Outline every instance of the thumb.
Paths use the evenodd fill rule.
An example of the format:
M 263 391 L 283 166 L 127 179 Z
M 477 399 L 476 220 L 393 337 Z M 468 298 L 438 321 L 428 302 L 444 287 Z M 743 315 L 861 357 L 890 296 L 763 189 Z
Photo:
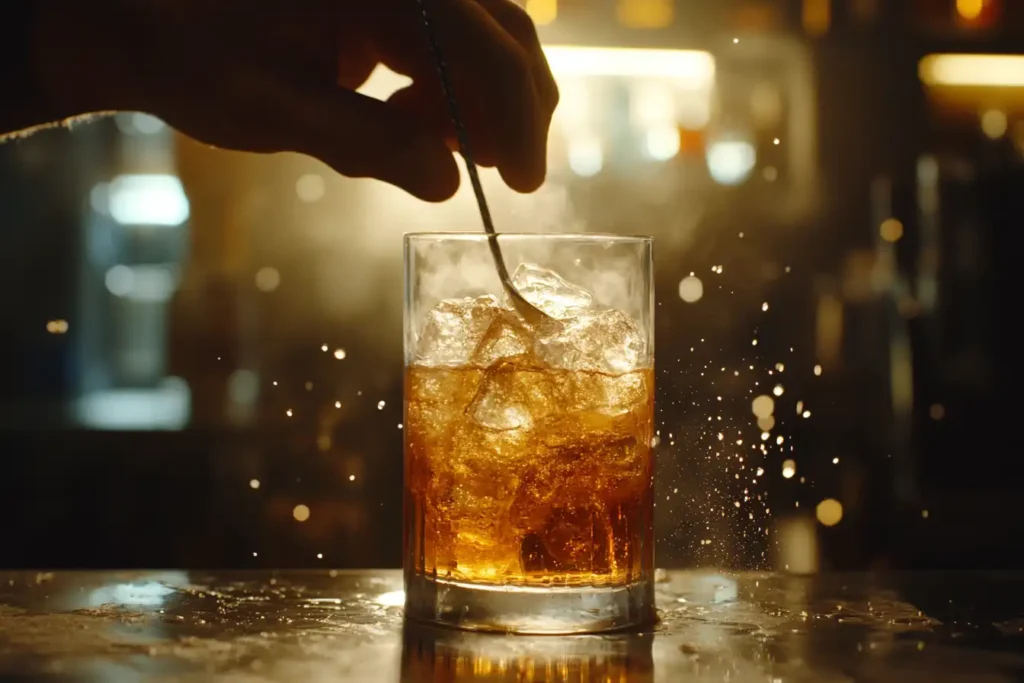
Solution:
M 275 128 L 273 132 L 287 148 L 318 158 L 343 175 L 355 178 L 375 178 L 396 186 L 425 201 L 438 202 L 450 198 L 459 187 L 458 167 L 442 136 L 431 132 L 414 117 L 396 107 L 353 91 L 330 86 L 297 90 L 292 97 L 276 99 L 279 104 L 265 121 Z

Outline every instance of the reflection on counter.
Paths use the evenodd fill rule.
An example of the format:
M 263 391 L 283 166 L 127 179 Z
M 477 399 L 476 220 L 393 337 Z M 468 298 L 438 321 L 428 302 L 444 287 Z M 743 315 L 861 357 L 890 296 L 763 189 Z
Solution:
M 469 681 L 506 682 L 543 681 L 547 683 L 645 683 L 654 681 L 654 664 L 652 655 L 653 633 L 607 637 L 591 636 L 558 637 L 540 636 L 505 637 L 439 628 L 407 622 L 403 628 L 402 671 L 403 681 L 431 681 L 435 683 L 463 683 Z

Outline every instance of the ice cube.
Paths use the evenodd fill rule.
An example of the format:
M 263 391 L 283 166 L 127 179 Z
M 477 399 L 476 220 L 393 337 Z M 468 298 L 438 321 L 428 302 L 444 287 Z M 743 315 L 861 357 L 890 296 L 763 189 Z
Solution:
M 443 300 L 427 314 L 427 319 L 419 336 L 416 351 L 416 362 L 421 365 L 433 366 L 460 365 L 469 363 L 474 351 L 490 325 L 499 307 L 498 300 L 490 295 L 474 298 Z
M 530 363 L 528 358 L 520 357 L 507 359 L 487 369 L 469 409 L 470 416 L 479 425 L 498 431 L 524 430 L 531 428 L 537 420 L 545 419 L 559 409 L 560 396 L 557 385 L 550 372 L 539 366 Z
M 502 358 L 528 353 L 532 344 L 521 323 L 512 311 L 502 307 L 496 297 L 488 295 L 475 298 L 444 300 L 428 313 L 427 319 L 419 336 L 416 352 L 417 365 L 437 367 L 444 366 L 489 365 Z
M 563 319 L 578 315 L 592 306 L 593 298 L 590 292 L 565 280 L 555 272 L 533 264 L 523 263 L 516 270 L 512 278 L 513 285 L 526 300 L 553 318 Z
M 495 309 L 490 323 L 474 349 L 471 358 L 473 365 L 488 367 L 503 359 L 519 356 L 527 356 L 532 354 L 533 340 L 523 322 L 513 311 L 506 309 Z
M 607 309 L 598 311 L 589 311 L 565 320 L 555 320 L 545 324 L 538 331 L 535 347 L 538 358 L 550 366 L 569 370 L 602 372 L 610 374 L 622 374 L 638 368 L 645 352 L 645 341 L 637 325 L 631 317 L 620 311 Z

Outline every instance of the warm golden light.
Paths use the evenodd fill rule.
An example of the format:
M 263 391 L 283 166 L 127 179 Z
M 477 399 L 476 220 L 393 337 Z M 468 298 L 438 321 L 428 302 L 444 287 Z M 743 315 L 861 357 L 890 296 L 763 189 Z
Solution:
M 831 0 L 803 0 L 802 21 L 805 30 L 812 35 L 821 35 L 825 33 L 829 30 L 831 22 Z
M 691 275 L 681 280 L 678 289 L 680 298 L 685 302 L 690 303 L 694 303 L 700 300 L 703 295 L 703 285 L 701 280 L 697 276 Z
M 704 88 L 713 86 L 715 71 L 715 61 L 711 54 L 705 51 L 608 47 L 596 47 L 554 45 L 543 48 L 550 67 L 556 77 L 573 76 L 601 76 L 656 77 L 672 79 L 696 88 Z
M 296 194 L 301 201 L 309 203 L 313 203 L 318 201 L 324 197 L 326 190 L 325 180 L 321 175 L 312 173 L 302 175 L 296 182 L 295 188 Z
M 310 517 L 310 510 L 308 506 L 301 504 L 294 507 L 293 512 L 293 516 L 296 521 L 302 522 L 307 521 Z
M 985 0 L 956 0 L 956 9 L 961 18 L 969 21 L 977 19 L 981 14 L 985 5 Z
M 834 499 L 825 499 L 818 504 L 816 510 L 816 516 L 819 522 L 823 525 L 829 527 L 835 526 L 842 520 L 843 514 L 843 509 L 841 503 Z
M 880 236 L 884 241 L 892 243 L 897 241 L 903 236 L 903 226 L 901 222 L 894 218 L 890 218 L 883 221 L 879 228 Z
M 769 395 L 761 395 L 752 400 L 752 411 L 755 416 L 759 418 L 766 418 L 772 416 L 774 412 L 774 401 Z
M 782 469 L 782 476 L 787 479 L 792 478 L 796 474 L 796 470 L 797 466 L 795 461 L 791 459 L 788 459 L 783 462 Z
M 526 0 L 525 7 L 527 12 L 536 24 L 540 26 L 550 24 L 557 18 L 558 10 L 558 0 Z
M 924 84 L 931 86 L 1018 87 L 1024 86 L 1024 55 L 942 54 L 933 54 L 925 57 L 919 62 L 919 77 Z
M 819 568 L 819 553 L 816 530 L 813 521 L 810 517 L 802 515 L 779 520 L 775 525 L 775 533 L 777 544 L 775 565 L 776 569 L 787 571 L 791 573 L 804 575 L 816 573 Z
M 61 319 L 47 321 L 46 328 L 47 332 L 51 334 L 63 334 L 67 333 L 69 326 L 68 321 Z
M 255 283 L 257 288 L 264 292 L 271 292 L 277 289 L 280 284 L 280 276 L 279 271 L 271 267 L 263 267 L 255 274 Z
M 1008 126 L 1008 122 L 1006 114 L 1002 110 L 992 109 L 984 112 L 981 116 L 980 122 L 983 133 L 989 138 L 994 140 L 1002 137 L 1006 134 Z
M 619 0 L 617 7 L 617 16 L 620 23 L 627 27 L 645 29 L 662 28 L 672 24 L 674 17 L 674 6 L 672 0 Z

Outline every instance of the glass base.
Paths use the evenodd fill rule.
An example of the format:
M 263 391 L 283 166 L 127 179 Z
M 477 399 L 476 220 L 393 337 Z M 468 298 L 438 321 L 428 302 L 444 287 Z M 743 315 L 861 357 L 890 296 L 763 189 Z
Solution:
M 406 618 L 469 630 L 529 634 L 565 634 L 594 633 L 639 628 L 652 625 L 656 621 L 652 582 L 648 580 L 621 587 L 584 587 L 550 588 L 480 585 L 438 580 L 416 575 L 406 575 Z

